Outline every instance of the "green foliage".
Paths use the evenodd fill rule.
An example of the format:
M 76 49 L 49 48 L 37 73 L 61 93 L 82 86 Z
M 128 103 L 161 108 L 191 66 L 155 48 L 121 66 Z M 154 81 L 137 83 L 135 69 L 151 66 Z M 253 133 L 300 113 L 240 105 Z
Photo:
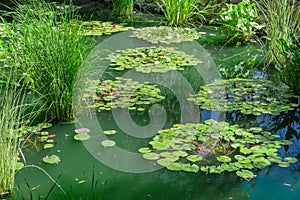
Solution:
M 294 107 L 298 107 L 298 105 L 289 102 L 289 98 L 293 97 L 292 91 L 288 87 L 283 85 L 279 86 L 275 85 L 272 81 L 264 80 L 260 78 L 252 79 L 245 79 L 237 78 L 235 79 L 221 80 L 217 80 L 210 84 L 201 87 L 200 91 L 194 96 L 188 100 L 192 101 L 199 105 L 202 109 L 218 111 L 240 111 L 244 114 L 251 114 L 255 115 L 268 114 L 277 115 L 284 111 L 290 110 L 294 110 Z
M 162 0 L 162 3 L 158 2 L 159 7 L 160 7 L 164 14 L 169 25 L 174 26 L 180 26 L 185 25 L 192 20 L 192 19 L 196 14 L 197 8 L 197 4 L 200 0 Z
M 115 24 L 112 22 L 92 21 L 87 21 L 73 20 L 71 21 L 72 25 L 79 27 L 79 30 L 80 34 L 87 36 L 100 36 L 104 34 L 105 35 L 110 35 L 110 34 L 122 31 L 133 29 L 133 27 L 128 27 L 124 26 L 127 24 Z
M 137 82 L 130 79 L 116 78 L 116 81 L 108 80 L 104 81 L 96 87 L 96 89 L 92 88 L 91 91 L 86 91 L 89 93 L 87 97 L 90 97 L 95 101 L 94 106 L 99 112 L 102 110 L 110 110 L 116 108 L 127 108 L 130 110 L 134 110 L 143 111 L 145 105 L 153 104 L 159 102 L 166 97 L 159 95 L 160 91 L 157 85 L 152 85 L 145 83 L 141 84 Z
M 260 11 L 260 19 L 262 19 L 265 24 L 264 31 L 266 35 L 267 43 L 266 53 L 267 63 L 270 64 L 275 65 L 278 60 L 281 63 L 285 62 L 285 56 L 282 52 L 282 48 L 280 43 L 278 43 L 278 39 L 283 39 L 289 44 L 293 44 L 294 41 L 293 36 L 299 36 L 300 32 L 299 22 L 300 16 L 300 10 L 299 5 L 296 4 L 296 1 L 284 0 L 258 0 L 257 3 L 258 8 Z
M 69 20 L 76 18 L 72 5 L 68 8 L 58 12 L 52 5 L 43 1 L 35 0 L 22 0 L 20 4 L 16 5 L 16 9 L 11 14 L 14 19 L 12 25 L 12 29 L 7 29 L 7 37 L 4 65 L 7 69 L 1 70 L 4 77 L 6 72 L 13 71 L 16 82 L 22 80 L 34 91 L 43 98 L 46 103 L 47 113 L 48 118 L 60 120 L 73 117 L 72 104 L 72 93 L 75 80 L 78 71 L 91 46 L 91 41 L 87 38 L 79 34 L 79 27 L 73 27 Z
M 223 34 L 227 35 L 228 42 L 235 43 L 238 45 L 246 43 L 251 40 L 252 36 L 256 34 L 255 30 L 260 30 L 263 26 L 254 21 L 258 19 L 258 15 L 256 10 L 256 6 L 254 3 L 250 3 L 250 0 L 244 0 L 237 4 L 226 4 L 227 7 L 222 9 L 219 13 L 220 18 L 218 18 L 215 20 L 221 24 L 220 28 Z
M 282 38 L 278 40 L 277 40 L 280 45 L 281 49 L 280 51 L 283 58 L 284 62 L 277 61 L 276 67 L 280 72 L 280 79 L 291 88 L 294 92 L 296 94 L 300 95 L 300 47 L 293 44 L 289 44 L 287 41 Z
M 183 66 L 190 66 L 200 64 L 198 63 L 202 63 L 197 59 L 192 56 L 188 55 L 181 51 L 176 50 L 175 48 L 169 47 L 143 47 L 139 48 L 131 49 L 117 51 L 117 53 L 110 54 L 108 58 L 111 62 L 110 66 L 116 70 L 121 71 L 126 69 L 130 69 L 134 68 L 136 71 L 144 73 L 156 72 L 163 73 L 174 70 L 183 70 Z
M 133 0 L 112 0 L 113 6 L 113 10 L 114 14 L 118 17 L 131 17 L 133 14 Z
M 197 39 L 201 37 L 202 33 L 198 32 L 197 31 L 196 29 L 188 28 L 183 28 L 175 27 L 177 28 L 165 26 L 160 26 L 158 27 L 147 27 L 138 29 L 134 29 L 132 34 L 131 37 L 134 37 L 139 38 L 152 43 L 153 44 L 163 43 L 166 44 L 175 43 L 179 43 L 187 41 L 192 41 Z
M 236 175 L 248 180 L 255 177 L 254 173 L 250 170 L 262 169 L 276 162 L 279 166 L 286 167 L 293 163 L 298 162 L 296 158 L 290 157 L 282 158 L 278 156 L 278 149 L 283 145 L 288 145 L 293 143 L 287 140 L 278 140 L 279 135 L 273 135 L 269 132 L 264 131 L 259 127 L 255 127 L 248 129 L 241 128 L 237 125 L 230 126 L 227 122 L 219 122 L 212 120 L 206 120 L 205 123 L 195 124 L 189 123 L 184 125 L 178 124 L 169 129 L 160 130 L 152 139 L 149 143 L 152 148 L 146 147 L 140 148 L 139 152 L 143 153 L 144 158 L 150 160 L 155 160 L 158 164 L 163 166 L 170 170 L 176 171 L 197 172 L 200 170 L 206 173 L 212 173 L 219 174 L 226 171 L 231 172 L 236 172 Z

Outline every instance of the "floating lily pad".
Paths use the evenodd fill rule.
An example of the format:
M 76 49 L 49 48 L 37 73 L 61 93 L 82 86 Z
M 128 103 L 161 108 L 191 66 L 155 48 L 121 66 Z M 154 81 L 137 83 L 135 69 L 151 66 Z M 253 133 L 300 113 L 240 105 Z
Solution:
M 284 161 L 291 163 L 296 163 L 298 161 L 297 158 L 293 157 L 286 157 L 285 156 Z
M 79 133 L 77 134 L 82 133 L 89 133 L 90 131 L 90 129 L 86 128 L 82 128 L 84 127 L 75 129 L 75 133 Z
M 174 171 L 181 171 L 183 166 L 183 164 L 178 162 L 174 162 L 169 164 L 165 167 L 168 169 Z
M 47 149 L 55 147 L 54 146 L 54 144 L 48 143 L 49 144 L 44 144 L 44 149 Z
M 197 162 L 202 160 L 203 158 L 199 156 L 195 155 L 189 155 L 187 158 L 188 161 L 193 162 Z
M 42 159 L 45 163 L 52 164 L 58 164 L 60 162 L 60 158 L 56 155 L 52 155 L 50 156 L 46 156 Z
M 218 161 L 223 162 L 230 162 L 231 160 L 231 158 L 227 156 L 218 156 L 217 159 Z
M 255 174 L 254 176 L 254 173 L 248 170 L 240 170 L 242 171 L 237 171 L 236 174 L 240 177 L 247 180 L 250 179 L 254 178 Z
M 74 139 L 80 141 L 82 141 L 90 139 L 91 136 L 87 133 L 83 132 L 85 133 L 79 133 L 74 136 Z
M 16 165 L 15 170 L 17 171 L 23 168 L 24 167 L 24 163 L 22 162 L 17 162 Z
M 146 73 L 155 72 L 160 73 L 164 73 L 169 71 L 178 70 L 182 70 L 187 66 L 193 66 L 201 63 L 199 60 L 190 55 L 189 55 L 170 47 L 142 47 L 144 48 L 139 48 L 123 50 L 109 55 L 108 58 L 111 62 L 110 67 L 114 68 L 115 70 L 120 71 L 127 69 L 134 69 L 139 72 Z
M 134 29 L 133 33 L 132 33 L 131 37 L 135 37 L 150 42 L 154 44 L 162 43 L 167 44 L 174 43 L 178 43 L 188 41 L 192 41 L 201 37 L 203 33 L 197 32 L 197 30 L 196 29 L 188 28 L 177 28 L 165 26 L 161 26 L 157 27 L 147 27 L 138 29 Z
M 102 132 L 105 134 L 108 135 L 113 135 L 117 133 L 117 131 L 115 130 L 107 130 Z
M 151 85 L 147 83 L 141 83 L 134 81 L 131 79 L 124 79 L 117 76 L 115 81 L 111 80 L 105 80 L 98 85 L 94 91 L 89 91 L 89 96 L 95 101 L 94 106 L 99 112 L 103 110 L 109 110 L 117 108 L 127 108 L 130 110 L 135 110 L 142 111 L 144 110 L 143 106 L 159 102 L 166 97 L 159 95 L 160 91 L 157 85 Z
M 105 35 L 109 35 L 113 33 L 129 30 L 133 29 L 133 27 L 126 27 L 126 23 L 116 24 L 112 22 L 92 21 L 88 21 L 72 20 L 71 23 L 74 26 L 78 26 L 80 34 L 87 36 L 100 36 L 104 34 Z
M 199 171 L 199 166 L 195 164 L 190 165 L 192 164 L 183 164 L 181 168 L 181 170 L 188 172 L 194 172 L 195 173 Z
M 105 147 L 112 147 L 116 145 L 116 142 L 112 140 L 105 140 L 100 143 Z
M 160 158 L 160 155 L 156 153 L 147 153 L 143 154 L 143 157 L 148 160 L 156 160 Z
M 159 130 L 149 143 L 152 147 L 144 147 L 145 151 L 144 155 L 150 152 L 155 154 L 155 159 L 164 158 L 157 161 L 160 165 L 171 168 L 175 170 L 183 170 L 183 166 L 191 162 L 199 167 L 203 172 L 210 173 L 223 173 L 224 171 L 233 172 L 240 170 L 239 175 L 243 170 L 256 169 L 262 169 L 274 163 L 279 163 L 282 167 L 291 162 L 296 162 L 297 158 L 288 157 L 282 162 L 283 159 L 277 155 L 277 151 L 281 146 L 282 140 L 269 132 L 263 132 L 261 128 L 249 129 L 242 128 L 237 125 L 230 125 L 225 122 L 217 122 L 214 120 L 207 120 L 202 124 L 195 124 L 191 123 L 183 124 L 177 124 L 169 129 Z M 201 159 L 205 157 L 207 159 Z
M 289 162 L 285 162 L 283 161 L 279 163 L 278 166 L 283 167 L 288 167 L 292 164 Z
M 263 80 L 262 78 L 246 79 L 237 78 L 235 79 L 221 80 L 217 80 L 210 84 L 201 87 L 199 93 L 187 99 L 190 101 L 193 101 L 203 109 L 216 111 L 240 111 L 244 114 L 252 114 L 256 115 L 265 114 L 277 115 L 286 110 L 294 109 L 288 99 L 294 96 L 292 92 L 287 86 L 280 85 L 279 87 L 269 80 Z M 261 128 L 257 127 L 253 127 L 251 131 L 256 132 L 260 132 Z
M 141 153 L 150 153 L 151 151 L 151 149 L 147 147 L 143 147 L 145 148 L 140 148 L 138 151 Z

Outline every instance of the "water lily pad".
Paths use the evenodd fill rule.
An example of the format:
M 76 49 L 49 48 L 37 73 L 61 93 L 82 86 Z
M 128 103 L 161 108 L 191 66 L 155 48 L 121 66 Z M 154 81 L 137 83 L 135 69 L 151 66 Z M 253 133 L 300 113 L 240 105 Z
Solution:
M 283 167 L 288 167 L 292 164 L 289 162 L 285 162 L 283 161 L 279 163 L 278 166 Z
M 199 156 L 195 155 L 189 155 L 186 159 L 191 162 L 198 162 L 202 160 L 203 158 Z
M 82 133 L 89 133 L 90 131 L 90 129 L 86 128 L 82 128 L 84 127 L 75 129 L 75 133 L 79 133 L 77 134 Z
M 151 151 L 152 150 L 146 147 L 143 148 L 140 148 L 138 151 L 141 153 L 150 153 Z
M 236 174 L 240 177 L 247 180 L 251 179 L 255 177 L 254 173 L 248 170 L 240 170 L 242 171 L 237 171 Z
M 105 140 L 100 143 L 105 147 L 112 147 L 116 145 L 116 142 L 112 140 Z
M 87 133 L 85 132 L 81 133 L 79 133 L 74 136 L 74 139 L 80 141 L 82 141 L 90 139 L 91 136 Z
M 17 171 L 23 168 L 24 167 L 24 163 L 22 162 L 17 162 L 16 165 L 15 170 Z
M 244 114 L 254 114 L 252 115 L 268 114 L 277 115 L 286 110 L 294 109 L 288 99 L 292 97 L 293 95 L 292 91 L 287 87 L 282 85 L 278 86 L 274 83 L 268 80 L 265 80 L 261 78 L 256 77 L 252 79 L 243 79 L 239 78 L 222 80 L 217 80 L 210 84 L 201 87 L 199 92 L 195 95 L 191 96 L 188 100 L 193 102 L 198 105 L 203 109 L 209 110 L 228 111 L 240 111 Z M 256 127 L 249 131 L 260 132 L 262 128 Z
M 227 156 L 218 156 L 217 159 L 218 161 L 223 162 L 230 162 L 231 160 L 231 158 Z
M 110 66 L 116 70 L 120 70 L 120 66 L 122 66 L 121 70 L 128 69 L 134 69 L 139 72 L 144 73 L 156 72 L 157 73 L 164 73 L 169 71 L 178 70 L 182 70 L 186 66 L 193 66 L 202 62 L 190 55 L 186 54 L 171 47 L 143 47 L 141 48 L 129 49 L 116 52 L 109 55 L 108 58 L 111 62 Z
M 117 131 L 115 130 L 107 130 L 102 132 L 105 134 L 108 135 L 113 135 L 117 133 Z
M 146 110 L 142 107 L 145 105 L 154 104 L 161 101 L 166 97 L 159 95 L 160 91 L 157 85 L 153 85 L 148 83 L 141 83 L 131 80 L 133 79 L 128 79 L 117 77 L 116 76 L 116 80 L 105 80 L 98 84 L 97 88 L 93 92 L 87 91 L 89 96 L 95 101 L 94 106 L 99 112 L 103 110 L 109 110 L 117 108 L 127 108 L 130 110 L 136 110 L 141 111 Z
M 170 164 L 174 162 L 174 161 L 169 160 L 171 159 L 166 158 L 165 159 L 161 159 L 157 160 L 157 163 L 160 164 L 160 165 L 165 167 Z
M 195 173 L 199 171 L 199 166 L 195 164 L 189 165 L 191 164 L 183 164 L 181 168 L 183 171 L 190 172 L 194 172 Z
M 52 155 L 50 156 L 46 156 L 42 159 L 45 163 L 52 164 L 58 164 L 60 162 L 60 158 L 56 155 Z
M 298 162 L 297 158 L 293 157 L 286 157 L 285 156 L 284 161 L 291 163 L 294 163 Z
M 50 143 L 46 143 L 48 144 L 44 144 L 44 149 L 47 149 L 55 147 L 54 146 L 54 144 Z
M 165 167 L 168 169 L 174 171 L 178 171 L 182 170 L 183 164 L 178 162 L 174 162 L 169 164 Z
M 147 153 L 143 154 L 143 157 L 148 160 L 156 160 L 160 158 L 160 155 L 156 153 L 150 152 L 151 153 Z
M 134 37 L 139 38 L 152 43 L 155 44 L 162 43 L 167 44 L 174 43 L 178 43 L 188 41 L 192 41 L 199 38 L 203 33 L 199 32 L 198 33 L 196 29 L 188 28 L 183 28 L 175 27 L 177 28 L 166 26 L 161 26 L 157 27 L 147 27 L 138 29 L 134 29 L 134 30 L 131 37 Z

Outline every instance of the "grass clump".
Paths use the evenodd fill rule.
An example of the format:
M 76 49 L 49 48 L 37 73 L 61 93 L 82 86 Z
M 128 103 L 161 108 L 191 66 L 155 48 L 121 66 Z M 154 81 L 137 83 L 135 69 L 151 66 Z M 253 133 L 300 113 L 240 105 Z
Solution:
M 295 43 L 294 36 L 299 36 L 300 32 L 299 24 L 300 16 L 300 10 L 299 5 L 297 5 L 296 1 L 284 0 L 263 0 L 261 1 L 256 1 L 257 6 L 259 9 L 260 19 L 266 24 L 264 29 L 267 41 L 266 56 L 268 64 L 274 65 L 278 62 L 285 62 L 285 57 L 282 53 L 281 45 L 278 41 L 279 38 L 285 41 L 289 44 Z
M 4 63 L 7 68 L 4 72 L 9 72 L 13 70 L 15 81 L 24 80 L 28 86 L 41 96 L 46 103 L 47 111 L 47 117 L 52 119 L 61 120 L 72 117 L 72 91 L 77 73 L 91 46 L 91 40 L 79 34 L 79 27 L 74 27 L 70 22 L 71 19 L 77 19 L 73 6 L 64 6 L 64 9 L 57 10 L 53 5 L 39 0 L 22 0 L 16 2 L 16 8 L 10 13 L 13 18 L 12 29 L 7 29 L 6 55 Z
M 133 0 L 112 0 L 113 8 L 113 13 L 118 17 L 131 17 L 133 14 Z

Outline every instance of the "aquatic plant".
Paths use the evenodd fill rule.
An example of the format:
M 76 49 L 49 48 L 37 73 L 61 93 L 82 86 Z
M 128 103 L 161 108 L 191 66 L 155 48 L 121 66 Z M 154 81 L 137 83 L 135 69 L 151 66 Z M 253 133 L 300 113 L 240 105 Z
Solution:
M 189 55 L 170 47 L 144 47 L 140 48 L 122 50 L 118 51 L 109 55 L 108 58 L 111 62 L 110 66 L 116 70 L 121 71 L 127 69 L 134 69 L 139 72 L 146 73 L 155 72 L 162 73 L 174 70 L 183 70 L 183 67 L 188 66 L 192 66 L 201 63 L 199 60 L 190 55 Z
M 68 9 L 64 9 L 58 12 L 52 5 L 40 0 L 21 0 L 11 14 L 14 20 L 12 24 L 13 28 L 7 28 L 7 38 L 4 65 L 6 69 L 0 71 L 4 78 L 7 72 L 13 71 L 14 75 L 15 81 L 23 80 L 32 91 L 41 96 L 46 103 L 46 113 L 48 118 L 59 120 L 67 119 L 73 117 L 72 102 L 72 92 L 76 76 L 81 64 L 87 55 L 92 44 L 90 39 L 79 34 L 79 27 L 74 27 L 69 21 L 77 18 L 71 4 Z
M 119 32 L 133 29 L 133 27 L 126 27 L 126 23 L 116 24 L 112 22 L 92 21 L 88 21 L 72 20 L 71 23 L 74 27 L 75 26 L 79 27 L 79 33 L 86 36 L 100 36 L 104 34 L 105 35 L 110 35 L 110 34 Z
M 178 26 L 185 25 L 192 20 L 193 16 L 196 15 L 197 5 L 198 0 L 163 0 L 160 2 L 158 1 L 157 3 L 161 9 L 164 14 L 169 25 L 174 26 Z
M 3 77 L 0 77 L 0 97 L 0 178 L 0 196 L 8 194 L 13 190 L 14 186 L 14 179 L 16 170 L 20 168 L 22 164 L 18 163 L 18 159 L 20 147 L 20 144 L 22 140 L 23 132 L 21 128 L 23 124 L 27 123 L 26 118 L 29 120 L 34 118 L 35 113 L 30 113 L 30 119 L 26 114 L 26 110 L 32 105 L 29 103 L 25 103 L 26 92 L 20 92 L 19 87 L 23 88 L 22 84 L 16 85 L 12 85 L 11 82 L 7 82 L 3 83 Z M 11 81 L 12 77 L 12 74 L 9 74 L 8 81 Z M 36 102 L 30 102 L 33 104 Z
M 219 18 L 215 19 L 220 25 L 221 32 L 227 36 L 228 42 L 234 43 L 238 45 L 246 43 L 250 41 L 253 35 L 255 35 L 257 30 L 260 30 L 263 26 L 254 21 L 258 19 L 258 14 L 256 10 L 256 6 L 255 3 L 250 3 L 250 0 L 244 0 L 237 4 L 226 4 L 226 8 L 222 8 L 222 9 L 219 13 Z
M 280 45 L 280 51 L 284 61 L 282 63 L 278 58 L 278 61 L 275 66 L 278 71 L 279 69 L 280 75 L 280 80 L 290 87 L 293 91 L 296 94 L 300 95 L 300 64 L 299 66 L 300 60 L 300 47 L 294 44 L 291 44 L 282 38 L 277 41 Z
M 200 91 L 194 96 L 188 99 L 189 100 L 194 102 L 199 105 L 202 109 L 218 111 L 240 111 L 244 114 L 250 114 L 257 115 L 266 114 L 277 115 L 281 112 L 294 109 L 294 107 L 298 107 L 298 104 L 288 102 L 290 98 L 294 97 L 292 92 L 287 86 L 283 85 L 277 86 L 271 81 L 260 78 L 250 79 L 245 79 L 237 78 L 235 79 L 221 80 L 217 80 L 210 84 L 201 87 Z
M 157 85 L 151 85 L 147 83 L 139 83 L 130 79 L 126 79 L 117 77 L 115 81 L 111 80 L 105 80 L 101 82 L 96 89 L 97 90 L 88 91 L 90 97 L 95 101 L 93 107 L 95 107 L 99 112 L 103 110 L 110 110 L 116 108 L 127 108 L 130 110 L 135 110 L 142 111 L 145 109 L 144 106 L 152 104 L 159 102 L 166 97 L 160 95 L 160 90 Z
M 236 172 L 236 175 L 248 180 L 256 176 L 252 172 L 264 168 L 276 162 L 280 167 L 287 167 L 291 164 L 297 162 L 297 159 L 292 157 L 281 158 L 278 154 L 278 149 L 283 145 L 288 145 L 293 143 L 287 140 L 279 140 L 280 135 L 274 135 L 267 131 L 263 131 L 261 127 L 253 127 L 249 129 L 242 128 L 237 125 L 230 125 L 226 122 L 219 122 L 212 120 L 206 120 L 205 123 L 195 124 L 190 123 L 184 124 L 177 124 L 169 129 L 160 130 L 152 139 L 149 143 L 152 147 L 144 147 L 139 149 L 145 159 L 151 160 L 155 160 L 158 164 L 163 166 L 170 170 L 176 171 L 197 172 L 200 170 L 206 173 L 219 174 L 225 172 Z
M 179 43 L 187 41 L 192 41 L 197 39 L 201 37 L 203 33 L 197 31 L 196 29 L 192 28 L 184 28 L 176 27 L 160 26 L 158 27 L 147 27 L 136 29 L 134 29 L 131 36 L 129 37 L 135 37 L 152 43 L 155 44 L 161 43 L 166 44 L 175 43 Z
M 49 155 L 45 156 L 42 160 L 46 163 L 51 164 L 58 164 L 60 162 L 60 158 L 56 155 L 52 154 L 54 155 L 48 156 Z
M 131 17 L 133 14 L 133 0 L 112 0 L 113 12 L 117 17 Z
M 265 33 L 266 45 L 265 52 L 267 61 L 267 64 L 275 65 L 277 61 L 283 63 L 285 58 L 282 52 L 281 45 L 278 41 L 278 39 L 284 39 L 288 44 L 292 44 L 295 42 L 293 36 L 299 36 L 300 32 L 299 22 L 300 16 L 300 10 L 299 5 L 296 1 L 284 0 L 258 0 L 260 1 L 255 1 L 259 10 L 260 19 L 265 23 L 265 28 L 263 29 Z

